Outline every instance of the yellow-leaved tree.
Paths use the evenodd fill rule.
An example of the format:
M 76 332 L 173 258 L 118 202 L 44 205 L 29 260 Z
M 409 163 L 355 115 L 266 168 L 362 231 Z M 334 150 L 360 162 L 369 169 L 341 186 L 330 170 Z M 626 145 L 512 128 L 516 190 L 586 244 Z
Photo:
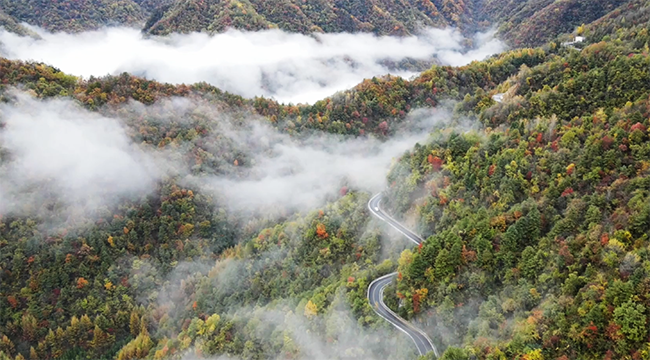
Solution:
M 312 317 L 317 315 L 318 311 L 316 304 L 314 304 L 310 299 L 307 304 L 305 306 L 304 315 L 311 318 Z

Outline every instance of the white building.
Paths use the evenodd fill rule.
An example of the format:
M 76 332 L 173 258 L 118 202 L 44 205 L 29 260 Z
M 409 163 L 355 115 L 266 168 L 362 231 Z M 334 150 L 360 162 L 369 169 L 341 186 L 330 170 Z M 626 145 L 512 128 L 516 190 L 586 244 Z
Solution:
M 581 43 L 585 41 L 585 38 L 581 36 L 576 36 L 573 41 L 568 42 L 564 42 L 563 41 L 562 46 L 568 47 L 571 46 L 571 47 L 576 44 Z
M 500 93 L 493 95 L 492 98 L 495 102 L 500 103 L 502 102 L 504 97 L 505 93 Z

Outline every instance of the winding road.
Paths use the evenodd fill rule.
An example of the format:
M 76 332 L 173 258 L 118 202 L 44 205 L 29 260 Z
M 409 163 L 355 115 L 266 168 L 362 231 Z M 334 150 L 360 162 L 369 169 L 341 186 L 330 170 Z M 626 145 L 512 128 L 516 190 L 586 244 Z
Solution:
M 397 274 L 396 272 L 375 279 L 369 286 L 367 296 L 370 303 L 376 313 L 401 331 L 408 335 L 414 342 L 420 355 L 433 351 L 436 357 L 440 357 L 437 349 L 429 337 L 425 333 L 397 315 L 389 308 L 385 304 L 383 300 L 383 294 L 384 290 L 393 280 Z M 418 235 L 409 230 L 387 214 L 381 210 L 380 205 L 382 198 L 382 192 L 370 199 L 368 206 L 370 212 L 378 218 L 386 222 L 417 245 L 421 244 L 424 240 Z

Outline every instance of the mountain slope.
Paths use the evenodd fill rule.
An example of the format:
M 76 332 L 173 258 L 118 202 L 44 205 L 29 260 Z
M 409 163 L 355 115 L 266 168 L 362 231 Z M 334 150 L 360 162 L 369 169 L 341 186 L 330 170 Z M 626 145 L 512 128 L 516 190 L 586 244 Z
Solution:
M 649 277 L 650 213 L 648 194 L 650 179 L 648 129 L 650 125 L 650 63 L 647 22 L 609 35 L 617 40 L 589 44 L 581 51 L 561 47 L 541 65 L 523 69 L 490 93 L 478 90 L 456 105 L 456 116 L 481 121 L 484 128 L 463 132 L 447 128 L 403 156 L 388 177 L 391 187 L 389 201 L 395 211 L 416 222 L 422 234 L 431 234 L 421 249 L 403 252 L 398 269 L 402 277 L 392 295 L 401 315 L 427 317 L 431 333 L 444 334 L 433 340 L 461 348 L 447 350 L 459 358 L 596 359 L 645 358 L 648 354 Z M 505 91 L 504 101 L 496 104 L 489 94 Z
M 316 0 L 134 0 L 103 0 L 57 1 L 29 0 L 20 2 L 8 0 L 0 0 L 0 10 L 7 14 L 3 21 L 10 31 L 20 31 L 13 23 L 25 22 L 53 31 L 77 32 L 115 25 L 143 27 L 144 32 L 156 35 L 164 35 L 176 32 L 185 33 L 199 31 L 211 33 L 223 32 L 230 28 L 253 31 L 276 28 L 291 32 L 305 33 L 322 32 L 370 32 L 380 35 L 404 35 L 413 34 L 426 27 L 455 27 L 468 35 L 476 31 L 488 29 L 492 25 L 499 25 L 499 35 L 514 47 L 537 46 L 554 39 L 558 35 L 571 32 L 581 24 L 588 24 L 611 13 L 626 11 L 626 5 L 647 4 L 647 1 L 618 0 L 605 0 L 597 2 L 586 0 L 528 0 L 524 1 L 504 0 Z
M 107 25 L 135 25 L 144 21 L 145 14 L 140 6 L 132 0 L 66 0 L 62 1 L 32 0 L 22 1 L 0 0 L 0 9 L 18 21 L 36 25 L 51 31 L 62 31 L 75 32 L 100 28 Z
M 90 110 L 124 119 L 129 137 L 144 147 L 176 152 L 193 174 L 243 174 L 254 155 L 254 137 L 247 147 L 232 146 L 211 115 L 196 107 L 180 113 L 171 97 L 208 103 L 220 112 L 260 114 L 273 126 L 293 135 L 327 132 L 355 135 L 374 133 L 385 137 L 413 109 L 436 106 L 448 99 L 458 102 L 453 117 L 462 127 L 442 129 L 401 157 L 388 176 L 390 204 L 394 212 L 415 221 L 419 231 L 429 236 L 421 248 L 404 252 L 399 260 L 378 263 L 386 245 L 368 223 L 367 196 L 344 188 L 330 204 L 305 214 L 287 214 L 286 220 L 242 221 L 217 208 L 219 202 L 202 192 L 166 178 L 147 196 L 121 200 L 117 206 L 100 209 L 100 218 L 86 221 L 84 230 L 45 227 L 62 216 L 58 211 L 65 204 L 56 192 L 36 216 L 10 215 L 0 219 L 0 358 L 95 358 L 176 357 L 194 347 L 199 354 L 267 358 L 317 358 L 295 341 L 301 339 L 282 324 L 299 322 L 299 334 L 318 334 L 327 341 L 324 349 L 342 349 L 339 357 L 366 359 L 371 355 L 356 341 L 358 334 L 379 324 L 365 297 L 369 279 L 399 269 L 398 282 L 385 290 L 386 303 L 405 317 L 421 318 L 438 344 L 451 345 L 444 359 L 635 359 L 649 356 L 650 289 L 650 141 L 650 58 L 647 10 L 638 0 L 632 9 L 620 9 L 587 27 L 585 49 L 577 50 L 552 43 L 541 48 L 515 50 L 459 68 L 435 66 L 411 81 L 390 77 L 369 79 L 353 89 L 310 106 L 284 106 L 266 99 L 246 100 L 204 84 L 173 86 L 126 75 L 78 80 L 46 65 L 0 60 L 2 90 L 14 84 L 41 98 L 70 98 Z M 0 148 L 0 168 L 12 155 Z M 414 354 L 392 353 L 384 358 L 404 359 Z M 501 104 L 491 99 L 495 93 L 506 93 Z M 483 127 L 467 132 L 467 120 Z M 2 102 L 15 102 L 10 93 L 3 92 Z M 242 304 L 249 306 L 234 314 L 228 310 Z M 249 122 L 234 116 L 245 131 Z
M 19 23 L 16 19 L 0 10 L 0 27 L 2 27 L 8 31 L 15 33 L 22 36 L 34 36 L 35 34 L 24 26 Z
M 313 0 L 309 1 L 293 0 L 209 0 L 205 1 L 187 0 L 178 0 L 143 30 L 155 34 L 167 34 L 171 32 L 207 31 L 212 32 L 220 32 L 230 27 L 249 30 L 276 28 L 294 32 L 372 32 L 383 35 L 388 34 L 402 35 L 415 32 L 422 27 L 443 27 L 449 25 L 473 30 L 476 26 L 473 20 L 476 9 L 474 2 L 417 0 L 400 1 L 390 0 L 364 0 L 360 1 L 338 0 Z
M 329 343 L 326 358 L 350 358 L 343 354 L 381 354 L 388 359 L 412 358 L 412 348 L 378 336 L 363 336 L 365 329 L 380 323 L 364 298 L 368 280 L 387 272 L 393 263 L 377 264 L 381 256 L 380 236 L 368 228 L 367 195 L 344 189 L 326 206 L 301 214 L 288 214 L 279 219 L 253 218 L 229 212 L 214 194 L 167 177 L 144 194 L 118 199 L 116 203 L 76 217 L 74 225 L 66 222 L 66 198 L 49 182 L 28 189 L 37 193 L 35 205 L 14 201 L 3 186 L 3 211 L 7 205 L 29 212 L 38 208 L 38 215 L 29 216 L 19 211 L 0 216 L 0 358 L 68 358 L 119 359 L 176 357 L 192 348 L 204 354 L 227 354 L 256 359 L 309 356 L 311 350 L 299 343 L 302 332 L 283 321 L 302 322 L 317 339 L 336 340 L 336 347 Z M 81 105 L 106 116 L 120 118 L 126 134 L 139 146 L 156 151 L 176 153 L 175 160 L 186 164 L 195 176 L 215 174 L 243 180 L 256 155 L 273 152 L 261 137 L 272 136 L 272 131 L 252 136 L 256 122 L 265 120 L 253 114 L 252 102 L 203 84 L 192 86 L 170 86 L 125 75 L 80 81 L 44 65 L 0 60 L 0 78 L 4 86 L 21 85 L 32 94 L 42 98 L 74 99 Z M 48 112 L 58 110 L 57 102 L 40 102 L 3 91 L 2 102 L 36 108 L 49 104 Z M 3 145 L 0 149 L 0 168 L 5 175 L 12 155 Z M 239 128 L 247 146 L 239 145 L 229 137 Z M 0 125 L 2 136 L 8 127 L 4 116 Z M 353 339 L 346 331 L 357 328 Z M 329 318 L 335 326 L 322 326 Z
M 562 33 L 569 33 L 582 24 L 587 24 L 598 19 L 624 4 L 630 2 L 629 0 L 604 0 L 600 1 L 582 0 L 530 0 L 526 1 L 500 0 L 486 0 L 485 11 L 494 24 L 499 24 L 499 34 L 516 47 L 527 46 L 539 46 L 551 40 Z
M 553 39 L 560 34 L 569 33 L 582 24 L 588 24 L 631 2 L 631 0 L 607 0 L 596 2 L 585 0 L 528 0 L 524 1 L 502 0 L 476 0 L 470 1 L 444 0 L 406 0 L 402 1 L 378 0 L 351 1 L 345 0 L 312 0 L 308 1 L 290 0 L 229 0 L 225 1 L 217 0 L 198 1 L 192 0 L 176 0 L 173 5 L 166 7 L 150 18 L 144 30 L 153 34 L 197 31 L 220 32 L 230 27 L 248 30 L 257 30 L 277 28 L 293 32 L 371 32 L 381 35 L 403 35 L 415 33 L 423 27 L 456 27 L 467 33 L 486 29 L 492 24 L 499 26 L 499 35 L 515 47 L 538 46 Z

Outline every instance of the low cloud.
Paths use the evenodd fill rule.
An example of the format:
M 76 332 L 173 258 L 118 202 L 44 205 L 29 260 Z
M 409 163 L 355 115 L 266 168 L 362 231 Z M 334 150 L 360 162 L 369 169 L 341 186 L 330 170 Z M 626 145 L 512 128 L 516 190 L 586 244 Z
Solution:
M 203 187 L 204 191 L 210 191 L 233 211 L 271 214 L 275 212 L 300 211 L 310 210 L 322 205 L 329 198 L 338 194 L 343 187 L 375 193 L 383 190 L 386 185 L 386 175 L 394 159 L 413 147 L 416 142 L 425 140 L 434 125 L 447 123 L 451 117 L 449 112 L 442 110 L 420 110 L 412 113 L 406 121 L 410 126 L 386 141 L 370 138 L 359 138 L 321 133 L 305 139 L 295 139 L 285 134 L 278 133 L 269 126 L 261 122 L 255 123 L 253 128 L 226 133 L 234 142 L 250 149 L 253 163 L 244 176 L 230 177 L 209 177 L 195 178 L 188 180 Z
M 298 312 L 294 313 L 287 313 L 285 309 L 272 309 L 266 308 L 257 311 L 269 330 L 281 330 L 291 339 L 299 355 L 298 359 L 316 359 L 320 360 L 333 359 L 348 359 L 352 358 L 372 360 L 385 359 L 403 359 L 412 357 L 415 349 L 412 342 L 408 337 L 397 330 L 387 326 L 379 329 L 371 329 L 360 326 L 340 294 L 337 294 L 333 308 L 315 318 L 309 319 Z M 257 335 L 261 337 L 268 335 L 270 331 Z M 320 329 L 326 330 L 321 333 L 313 330 Z
M 199 99 L 173 98 L 160 100 L 148 107 L 134 101 L 112 113 L 127 123 L 132 119 L 147 118 L 150 124 L 174 123 L 178 126 L 208 128 L 208 133 L 201 141 L 201 148 L 210 153 L 210 161 L 215 168 L 203 169 L 201 173 L 185 174 L 182 181 L 184 186 L 211 194 L 218 204 L 238 213 L 259 214 L 289 214 L 294 211 L 308 211 L 318 207 L 339 194 L 342 187 L 374 193 L 384 190 L 386 184 L 386 175 L 394 159 L 411 149 L 417 142 L 426 140 L 433 127 L 449 124 L 452 117 L 449 110 L 454 104 L 447 104 L 437 109 L 420 109 L 411 112 L 402 124 L 395 124 L 394 134 L 388 141 L 369 137 L 356 137 L 317 132 L 309 136 L 291 136 L 277 131 L 264 118 L 251 114 L 234 114 L 223 111 L 211 103 Z M 135 121 L 134 128 L 140 127 Z M 181 147 L 177 151 L 187 151 Z M 184 164 L 188 169 L 192 164 Z
M 175 34 L 168 37 L 144 37 L 138 30 L 126 28 L 112 28 L 80 34 L 50 33 L 37 29 L 42 39 L 23 37 L 1 30 L 0 41 L 3 45 L 0 55 L 13 59 L 41 61 L 59 68 L 69 74 L 87 77 L 127 72 L 163 82 L 188 84 L 205 81 L 225 90 L 247 97 L 262 96 L 273 97 L 283 102 L 311 103 L 357 84 L 364 78 L 392 73 L 406 78 L 416 74 L 408 71 L 391 71 L 383 61 L 398 62 L 405 59 L 428 60 L 436 58 L 445 65 L 463 65 L 504 50 L 504 44 L 493 38 L 493 33 L 477 34 L 473 40 L 474 46 L 468 51 L 463 45 L 466 41 L 460 33 L 451 29 L 427 29 L 417 36 L 405 37 L 378 37 L 371 34 L 318 34 L 314 35 L 292 34 L 276 30 L 245 32 L 234 30 L 212 36 L 203 33 Z
M 239 309 L 235 314 L 238 323 L 245 324 L 249 321 L 255 324 L 254 332 L 250 335 L 256 342 L 261 343 L 269 342 L 269 338 L 281 333 L 288 348 L 292 351 L 288 354 L 284 348 L 275 359 L 285 359 L 290 354 L 294 359 L 315 360 L 344 359 L 389 360 L 397 359 L 416 358 L 415 347 L 410 339 L 404 334 L 395 329 L 388 327 L 372 329 L 359 325 L 351 311 L 342 304 L 336 308 L 310 319 L 301 315 L 297 310 L 295 314 L 290 306 L 281 305 Z M 185 353 L 181 360 L 192 360 L 205 359 L 206 355 L 199 351 Z M 224 356 L 206 357 L 213 360 L 237 360 L 249 357 Z M 267 355 L 268 360 L 275 358 Z
M 24 93 L 14 92 L 15 101 L 0 106 L 2 128 L 0 132 L 0 149 L 3 155 L 0 159 L 0 214 L 13 211 L 38 212 L 42 206 L 64 204 L 81 212 L 94 209 L 123 197 L 148 193 L 160 173 L 153 158 L 134 145 L 119 122 L 87 111 L 68 100 L 39 101 Z
M 174 176 L 181 185 L 211 195 L 216 205 L 242 215 L 284 216 L 296 211 L 309 211 L 338 196 L 343 187 L 374 193 L 383 190 L 386 185 L 385 177 L 394 159 L 410 149 L 416 142 L 424 140 L 434 125 L 447 123 L 451 117 L 448 111 L 437 109 L 413 111 L 390 140 L 383 141 L 373 138 L 359 138 L 322 133 L 297 138 L 277 131 L 264 119 L 251 114 L 234 114 L 222 111 L 217 105 L 198 99 L 164 99 L 149 107 L 135 102 L 110 110 L 103 115 L 85 110 L 70 100 L 37 100 L 26 94 L 15 92 L 16 101 L 0 106 L 2 126 L 0 130 L 0 214 L 11 212 L 28 214 L 43 213 L 46 209 L 66 221 L 118 203 L 124 199 L 137 200 L 152 192 L 165 176 Z M 137 144 L 143 124 L 141 118 L 147 119 L 145 124 L 190 129 L 197 127 L 207 129 L 205 134 L 190 140 L 183 140 L 160 149 L 156 144 Z M 205 153 L 209 163 L 197 171 L 193 170 L 196 153 Z
M 401 359 L 414 357 L 415 348 L 410 338 L 378 318 L 378 325 L 361 325 L 349 307 L 345 287 L 339 287 L 329 299 L 331 303 L 318 309 L 315 315 L 304 315 L 305 299 L 301 301 L 294 296 L 268 303 L 262 300 L 250 305 L 240 305 L 250 294 L 248 275 L 267 268 L 272 264 L 286 260 L 286 253 L 273 251 L 264 253 L 259 258 L 240 260 L 229 259 L 218 261 L 212 269 L 207 269 L 204 264 L 190 263 L 179 264 L 167 277 L 164 287 L 160 290 L 157 303 L 146 301 L 144 306 L 156 306 L 164 311 L 173 323 L 179 323 L 188 315 L 187 310 L 193 301 L 211 299 L 206 305 L 207 316 L 216 312 L 223 321 L 232 321 L 237 334 L 262 346 L 276 354 L 264 354 L 268 358 L 284 358 L 286 350 L 298 359 Z M 207 357 L 204 353 L 197 357 L 193 350 L 181 357 L 187 360 Z M 158 336 L 175 336 L 176 332 L 165 333 L 166 329 L 158 329 Z M 279 342 L 289 346 L 285 349 L 269 349 Z M 211 359 L 240 359 L 236 357 L 218 356 Z M 188 288 L 199 296 L 193 298 L 187 292 Z M 132 279 L 133 283 L 140 286 L 141 280 Z M 138 277 L 143 280 L 146 275 Z M 200 340 L 194 344 L 201 345 Z M 210 292 L 204 292 L 208 287 Z

